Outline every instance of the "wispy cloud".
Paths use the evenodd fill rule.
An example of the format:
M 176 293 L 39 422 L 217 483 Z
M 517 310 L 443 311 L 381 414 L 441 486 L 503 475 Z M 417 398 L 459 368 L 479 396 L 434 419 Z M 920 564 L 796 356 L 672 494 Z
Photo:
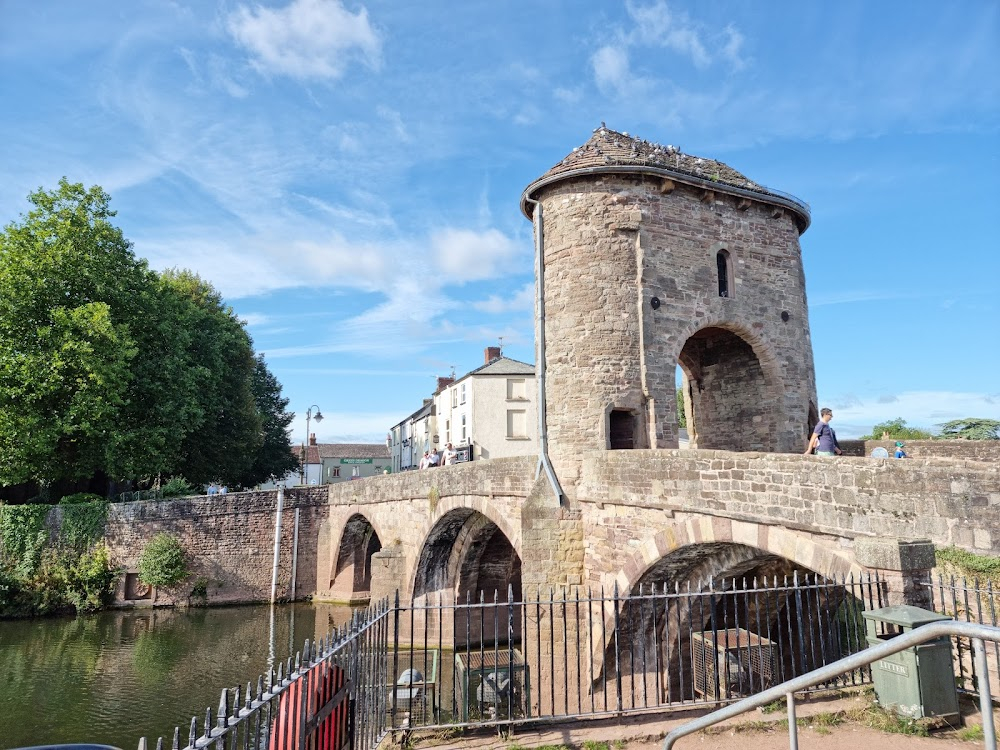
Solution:
M 367 10 L 363 7 L 356 13 L 348 12 L 339 0 L 294 0 L 290 5 L 277 9 L 241 6 L 228 17 L 227 27 L 234 39 L 251 53 L 251 65 L 264 75 L 278 74 L 300 79 L 339 79 L 349 64 L 357 59 L 372 68 L 378 68 L 381 56 L 381 38 L 370 22 Z
M 529 283 L 522 287 L 511 297 L 502 297 L 498 295 L 491 295 L 487 300 L 473 302 L 473 307 L 480 311 L 492 314 L 501 314 L 511 312 L 529 312 L 533 310 L 534 300 L 534 283 Z

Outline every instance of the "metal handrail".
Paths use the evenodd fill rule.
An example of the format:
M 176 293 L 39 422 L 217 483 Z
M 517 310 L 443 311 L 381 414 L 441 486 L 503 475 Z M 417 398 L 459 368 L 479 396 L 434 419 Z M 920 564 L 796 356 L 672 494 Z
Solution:
M 989 673 L 984 640 L 1000 641 L 1000 628 L 967 622 L 941 621 L 924 625 L 897 636 L 882 644 L 871 647 L 689 722 L 669 732 L 664 741 L 663 750 L 671 750 L 678 739 L 782 698 L 786 698 L 788 709 L 789 739 L 791 750 L 798 749 L 794 693 L 834 678 L 846 672 L 860 668 L 910 647 L 938 638 L 957 636 L 971 639 L 974 647 L 984 736 L 986 749 L 996 747 L 992 702 L 989 681 Z

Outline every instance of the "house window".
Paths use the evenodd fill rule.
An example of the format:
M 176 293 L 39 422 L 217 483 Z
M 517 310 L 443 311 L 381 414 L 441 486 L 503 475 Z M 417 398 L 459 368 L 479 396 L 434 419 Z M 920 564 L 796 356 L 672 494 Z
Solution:
M 720 250 L 717 254 L 718 285 L 719 297 L 731 297 L 730 272 L 730 256 L 727 250 Z
M 525 410 L 507 410 L 507 433 L 506 437 L 509 439 L 522 439 L 527 438 L 527 415 Z
M 461 418 L 461 436 L 460 440 L 464 442 L 467 438 L 466 425 L 466 415 L 463 414 Z
M 445 442 L 451 442 L 450 431 L 450 420 L 446 420 Z
M 328 470 L 328 478 L 340 478 L 340 467 L 330 467 Z
M 464 404 L 466 401 L 466 384 L 463 383 L 461 386 L 461 392 L 460 403 Z
M 458 390 L 454 388 L 451 389 L 452 403 L 452 408 L 458 407 Z M 464 390 L 464 385 L 463 388 Z
M 526 383 L 525 379 L 522 378 L 518 379 L 507 379 L 507 400 L 526 400 Z

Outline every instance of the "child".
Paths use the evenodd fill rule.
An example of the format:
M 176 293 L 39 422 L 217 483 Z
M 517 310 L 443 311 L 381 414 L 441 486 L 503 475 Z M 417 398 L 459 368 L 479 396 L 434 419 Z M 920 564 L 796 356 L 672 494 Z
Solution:
M 903 442 L 897 441 L 895 444 L 895 450 L 894 457 L 898 459 L 908 457 L 903 449 L 905 444 Z

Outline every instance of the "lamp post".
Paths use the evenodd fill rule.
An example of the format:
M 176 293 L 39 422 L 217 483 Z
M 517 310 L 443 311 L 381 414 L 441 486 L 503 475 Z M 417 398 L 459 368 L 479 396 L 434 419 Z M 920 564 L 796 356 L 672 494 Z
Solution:
M 301 468 L 301 484 L 305 485 L 307 481 L 307 466 L 306 462 L 307 456 L 307 448 L 310 442 L 310 423 L 314 415 L 318 424 L 323 418 L 319 407 L 314 404 L 307 409 L 307 419 L 306 440 L 303 446 Z M 315 415 L 312 413 L 315 408 Z

